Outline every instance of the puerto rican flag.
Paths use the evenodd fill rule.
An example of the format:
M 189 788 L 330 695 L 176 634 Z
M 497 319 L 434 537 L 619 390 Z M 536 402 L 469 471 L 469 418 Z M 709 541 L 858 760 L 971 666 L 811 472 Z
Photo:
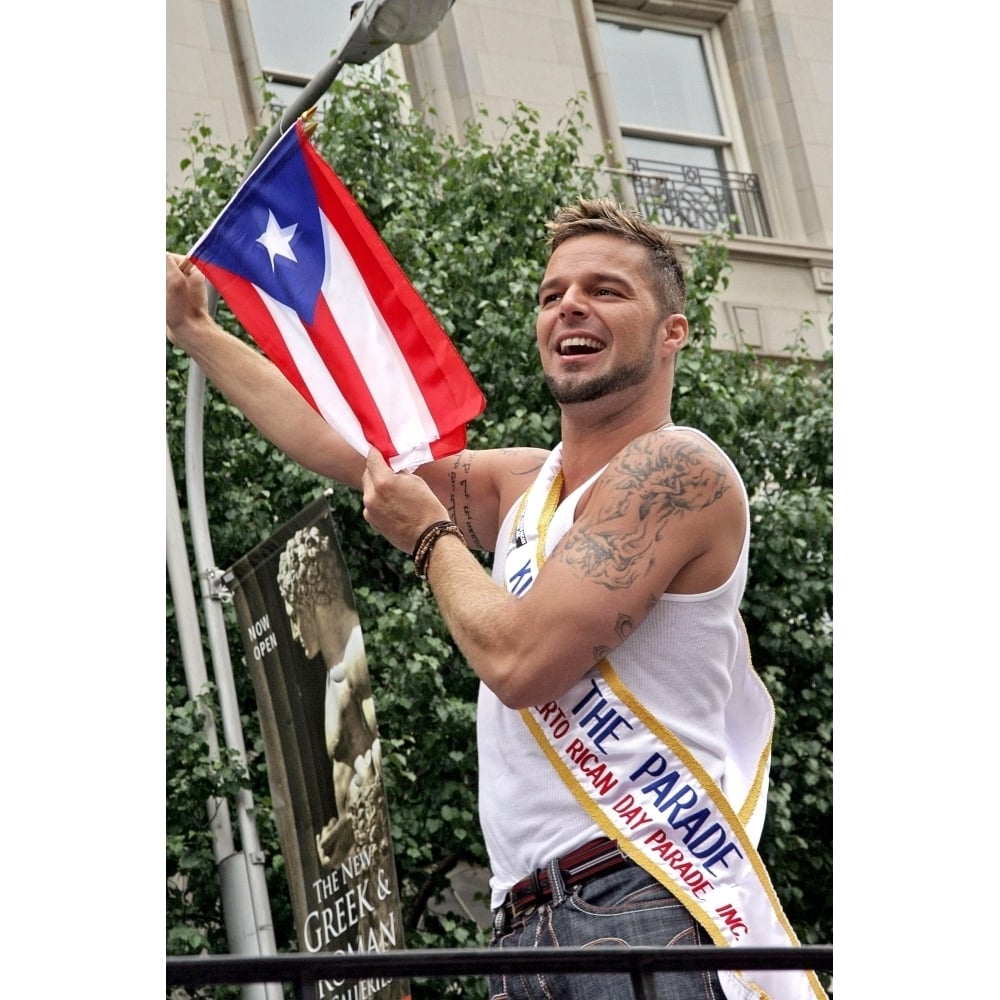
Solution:
M 275 144 L 188 255 L 224 299 L 254 341 L 325 420 L 364 456 L 374 445 L 394 470 L 411 469 L 431 460 L 459 452 L 466 444 L 466 424 L 485 410 L 485 399 L 461 356 L 338 177 L 312 146 L 301 120 Z

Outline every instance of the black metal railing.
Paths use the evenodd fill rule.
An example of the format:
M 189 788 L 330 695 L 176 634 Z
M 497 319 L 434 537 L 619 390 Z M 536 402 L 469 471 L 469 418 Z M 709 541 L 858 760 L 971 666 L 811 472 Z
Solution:
M 216 985 L 279 983 L 292 985 L 297 1000 L 320 1000 L 320 982 L 351 980 L 406 979 L 476 976 L 502 972 L 543 972 L 569 974 L 629 974 L 636 1000 L 656 1000 L 652 974 L 658 971 L 720 970 L 733 968 L 736 954 L 740 970 L 808 970 L 833 972 L 833 945 L 806 945 L 799 947 L 769 948 L 679 947 L 508 948 L 430 949 L 375 953 L 334 954 L 324 953 L 259 956 L 218 955 L 167 958 L 166 979 L 167 988 L 197 988 Z
M 649 221 L 663 225 L 711 231 L 732 229 L 740 234 L 767 237 L 772 235 L 757 174 L 670 163 L 638 158 L 628 158 L 627 164 L 639 211 Z

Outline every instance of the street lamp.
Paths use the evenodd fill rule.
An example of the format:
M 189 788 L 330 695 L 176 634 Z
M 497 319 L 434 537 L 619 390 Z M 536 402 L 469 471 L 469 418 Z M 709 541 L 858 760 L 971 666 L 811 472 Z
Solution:
M 190 362 L 185 418 L 185 464 L 189 522 L 198 578 L 201 582 L 203 608 L 226 745 L 245 763 L 246 757 L 224 618 L 220 603 L 223 590 L 220 574 L 214 564 L 204 487 L 203 442 L 205 375 L 196 363 Z M 251 171 L 295 121 L 318 103 L 345 64 L 366 64 L 394 44 L 415 44 L 432 34 L 455 0 L 365 0 L 360 10 L 354 9 L 353 25 L 331 59 L 303 89 L 260 144 L 249 166 Z M 218 864 L 229 947 L 242 954 L 272 954 L 276 951 L 260 847 L 249 790 L 241 790 L 236 799 L 241 851 L 232 854 L 224 850 L 226 864 Z M 167 562 L 181 649 L 190 696 L 198 696 L 207 682 L 199 627 L 169 449 L 167 455 Z M 217 848 L 232 844 L 232 833 L 220 810 L 212 829 Z M 264 983 L 262 994 L 246 987 L 244 997 L 281 997 L 280 987 Z M 214 724 L 205 724 L 210 750 L 216 745 Z M 218 293 L 209 287 L 209 312 L 218 306 Z
M 435 29 L 453 4 L 455 0 L 386 0 L 382 3 L 368 2 L 360 13 L 358 30 L 354 31 L 342 48 L 342 56 L 345 62 L 356 63 L 367 62 L 393 44 L 414 44 L 428 37 Z

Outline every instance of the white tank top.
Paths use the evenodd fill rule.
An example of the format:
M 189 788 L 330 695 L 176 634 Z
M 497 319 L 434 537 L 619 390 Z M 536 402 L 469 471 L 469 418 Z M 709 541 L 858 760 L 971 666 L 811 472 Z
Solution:
M 731 670 L 743 635 L 737 614 L 746 582 L 749 546 L 749 519 L 740 555 L 729 579 L 715 591 L 692 595 L 665 594 L 637 629 L 607 657 L 616 673 L 647 709 L 687 746 L 713 779 L 725 788 L 725 710 L 732 691 Z M 491 864 L 491 906 L 499 906 L 511 886 L 537 868 L 602 834 L 561 780 L 516 710 L 506 708 L 485 685 L 480 683 L 477 720 L 480 819 Z M 546 547 L 549 552 L 571 526 L 579 498 L 604 469 L 559 504 L 548 530 Z M 513 505 L 500 528 L 493 567 L 493 579 L 505 586 L 504 561 L 519 505 Z M 747 510 L 745 486 L 733 464 L 708 437 L 696 431 L 726 459 L 739 483 Z M 561 459 L 561 445 L 554 450 L 540 475 L 550 474 Z

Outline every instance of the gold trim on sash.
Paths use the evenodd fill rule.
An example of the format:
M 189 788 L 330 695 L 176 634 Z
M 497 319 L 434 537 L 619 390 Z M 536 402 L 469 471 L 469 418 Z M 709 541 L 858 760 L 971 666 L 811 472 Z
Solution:
M 564 479 L 563 474 L 560 468 L 554 479 L 542 508 L 539 524 L 538 539 L 536 554 L 539 569 L 545 560 L 545 546 L 547 538 L 548 529 L 559 505 Z
M 769 767 L 772 751 L 772 738 L 769 737 L 760 754 L 753 783 L 748 791 L 747 797 L 738 812 L 739 819 L 742 824 L 747 824 L 757 808 L 760 802 L 761 793 L 768 775 Z M 753 667 L 750 650 L 749 639 L 742 616 L 738 614 L 737 619 L 740 629 L 746 653 L 747 663 L 751 671 L 755 676 L 759 676 Z

